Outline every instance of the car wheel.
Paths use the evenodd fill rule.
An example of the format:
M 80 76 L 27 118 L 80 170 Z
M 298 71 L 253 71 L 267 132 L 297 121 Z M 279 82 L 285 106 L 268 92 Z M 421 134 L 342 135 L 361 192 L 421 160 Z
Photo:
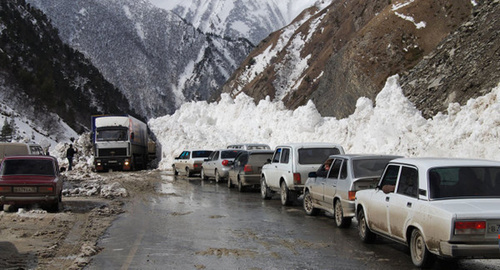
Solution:
M 350 226 L 351 224 L 352 219 L 350 218 L 345 218 L 343 214 L 343 210 L 342 205 L 340 200 L 336 200 L 335 202 L 334 209 L 334 214 L 336 226 L 340 228 L 346 228 Z
M 426 268 L 431 266 L 434 261 L 434 256 L 429 251 L 426 246 L 424 238 L 422 234 L 417 228 L 412 231 L 410 242 L 410 250 L 412 261 L 415 266 L 422 268 Z
M 190 169 L 188 168 L 190 167 L 186 167 L 185 172 L 186 170 L 186 176 L 191 177 L 192 175 L 192 173 Z
M 309 191 L 307 190 L 306 190 L 304 195 L 303 204 L 304 209 L 307 215 L 312 216 L 317 215 L 319 211 L 319 209 L 313 207 L 313 202 L 312 197 Z
M 177 176 L 178 174 L 178 172 L 175 166 L 173 164 L 172 168 L 173 168 L 174 175 Z
M 360 238 L 362 242 L 368 243 L 372 243 L 375 240 L 376 236 L 368 227 L 364 212 L 365 211 L 361 209 L 359 212 L 357 217 L 358 221 L 358 233 Z
M 261 180 L 261 198 L 265 200 L 267 200 L 271 199 L 272 196 L 271 191 L 267 186 L 266 181 L 264 177 L 262 177 Z
M 222 180 L 218 171 L 216 169 L 215 174 L 215 179 L 216 183 L 219 183 L 221 180 L 222 182 Z
M 283 181 L 281 184 L 281 202 L 283 206 L 287 206 L 292 204 L 292 199 L 291 201 L 292 196 L 292 192 L 289 190 L 285 182 Z
M 233 186 L 232 182 L 230 177 L 228 177 L 227 184 L 227 185 L 230 190 Z
M 208 177 L 205 175 L 204 170 L 202 167 L 200 174 L 200 178 L 203 180 L 208 180 Z
M 238 176 L 238 191 L 240 192 L 244 192 L 244 187 L 240 179 L 239 178 Z

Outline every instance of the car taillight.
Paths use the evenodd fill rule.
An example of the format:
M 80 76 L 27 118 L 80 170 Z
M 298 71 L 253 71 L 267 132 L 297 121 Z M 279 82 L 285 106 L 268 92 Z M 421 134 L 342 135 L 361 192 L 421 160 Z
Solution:
M 301 177 L 300 173 L 294 173 L 293 175 L 294 183 L 297 184 L 301 184 Z
M 200 167 L 200 164 L 194 164 L 193 167 L 195 168 Z
M 229 161 L 227 160 L 223 160 L 222 163 L 223 166 L 228 166 Z
M 243 171 L 246 172 L 251 172 L 252 170 L 252 166 L 247 164 L 244 166 L 244 167 Z
M 11 192 L 12 188 L 10 187 L 0 186 L 0 193 L 4 193 Z
M 484 221 L 456 221 L 455 224 L 455 232 L 454 230 L 455 235 L 466 234 L 484 234 L 486 231 L 486 222 Z
M 39 187 L 38 191 L 41 193 L 52 193 L 54 191 L 53 187 Z
M 356 191 L 349 191 L 348 194 L 348 198 L 350 201 L 354 201 L 355 199 L 355 197 Z

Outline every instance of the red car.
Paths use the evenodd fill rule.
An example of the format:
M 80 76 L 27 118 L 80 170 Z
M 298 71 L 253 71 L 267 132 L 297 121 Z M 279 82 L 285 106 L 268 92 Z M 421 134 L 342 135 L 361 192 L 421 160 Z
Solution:
M 14 205 L 26 205 L 37 204 L 46 208 L 50 211 L 57 212 L 62 208 L 62 195 L 63 181 L 60 175 L 57 159 L 50 156 L 12 156 L 4 158 L 0 166 L 0 207 L 5 204 Z

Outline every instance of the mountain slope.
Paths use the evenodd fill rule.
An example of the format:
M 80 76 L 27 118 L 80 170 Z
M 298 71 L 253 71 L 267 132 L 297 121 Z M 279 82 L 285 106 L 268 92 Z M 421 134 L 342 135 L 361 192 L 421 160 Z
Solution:
M 45 12 L 59 30 L 61 38 L 74 48 L 83 52 L 111 83 L 120 89 L 130 102 L 133 109 L 146 118 L 163 115 L 174 112 L 179 105 L 188 100 L 204 100 L 221 86 L 253 47 L 249 42 L 242 39 L 234 40 L 221 38 L 217 36 L 204 34 L 174 14 L 156 7 L 144 0 L 90 0 L 84 1 L 28 0 Z
M 154 4 L 165 9 L 172 11 L 205 33 L 211 33 L 226 37 L 241 37 L 250 40 L 253 44 L 257 44 L 270 33 L 275 31 L 291 22 L 297 15 L 305 9 L 315 5 L 320 5 L 325 6 L 332 1 L 304 0 L 299 1 L 293 0 L 205 0 L 177 1 L 149 0 Z
M 24 0 L 15 0 L 0 2 L 0 75 L 1 87 L 0 98 L 6 109 L 1 110 L 5 117 L 26 117 L 39 132 L 57 139 L 65 133 L 64 124 L 59 123 L 60 118 L 79 133 L 90 127 L 90 115 L 95 114 L 123 112 L 134 113 L 124 96 L 111 84 L 105 80 L 96 68 L 82 55 L 63 43 L 45 15 L 40 11 L 25 4 Z
M 313 100 L 321 114 L 327 116 L 346 117 L 353 112 L 358 98 L 364 96 L 373 99 L 382 88 L 387 78 L 394 74 L 407 72 L 436 48 L 438 44 L 470 17 L 474 7 L 469 0 L 449 1 L 422 0 L 418 1 L 394 1 L 390 4 L 386 0 L 366 1 L 335 1 L 324 10 L 310 9 L 301 14 L 294 22 L 263 40 L 247 58 L 222 88 L 222 92 L 230 93 L 233 97 L 243 92 L 259 100 L 269 96 L 276 100 L 282 100 L 288 108 L 296 108 L 309 100 Z

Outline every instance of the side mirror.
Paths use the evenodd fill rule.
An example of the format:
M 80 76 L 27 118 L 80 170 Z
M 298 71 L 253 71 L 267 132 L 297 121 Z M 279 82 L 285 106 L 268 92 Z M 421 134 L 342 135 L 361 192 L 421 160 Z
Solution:
M 316 178 L 317 177 L 317 173 L 315 172 L 309 172 L 308 177 L 311 178 Z

